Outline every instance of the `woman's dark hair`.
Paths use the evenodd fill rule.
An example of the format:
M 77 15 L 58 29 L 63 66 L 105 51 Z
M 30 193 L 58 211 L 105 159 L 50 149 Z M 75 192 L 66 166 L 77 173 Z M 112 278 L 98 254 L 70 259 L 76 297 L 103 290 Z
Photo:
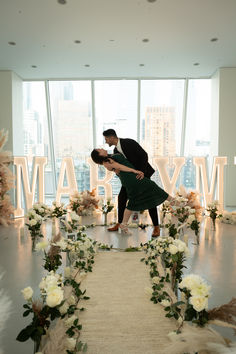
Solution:
M 107 156 L 100 156 L 98 151 L 95 148 L 91 153 L 91 157 L 94 162 L 101 165 L 103 164 L 103 162 L 109 161 L 109 157 Z
M 117 135 L 114 129 L 108 129 L 103 132 L 103 136 L 107 137 L 114 136 L 112 137 L 117 137 Z

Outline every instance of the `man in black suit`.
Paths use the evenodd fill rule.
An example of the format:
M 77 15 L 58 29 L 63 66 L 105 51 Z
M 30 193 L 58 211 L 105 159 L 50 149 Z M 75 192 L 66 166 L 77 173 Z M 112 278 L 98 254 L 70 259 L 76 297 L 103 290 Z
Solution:
M 150 178 L 155 171 L 152 167 L 148 162 L 148 155 L 146 152 L 135 140 L 127 138 L 123 139 L 117 137 L 115 130 L 111 129 L 103 131 L 103 135 L 105 138 L 106 143 L 110 146 L 115 145 L 114 153 L 120 153 L 124 155 L 130 163 L 132 163 L 135 168 L 136 169 L 144 172 L 144 176 Z M 120 192 L 118 196 L 118 222 L 115 226 L 108 229 L 108 231 L 118 231 L 120 225 L 122 221 L 124 212 L 127 202 L 127 195 L 125 187 L 122 186 Z M 160 234 L 160 229 L 158 220 L 157 207 L 148 210 L 153 223 L 154 229 L 151 237 L 158 237 Z

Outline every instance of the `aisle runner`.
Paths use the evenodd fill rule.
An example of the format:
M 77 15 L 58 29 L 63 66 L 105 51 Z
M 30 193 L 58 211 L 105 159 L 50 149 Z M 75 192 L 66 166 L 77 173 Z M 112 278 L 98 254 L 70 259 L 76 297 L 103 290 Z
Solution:
M 174 322 L 166 317 L 162 306 L 153 304 L 150 300 L 150 296 L 145 293 L 145 287 L 150 287 L 148 268 L 144 263 L 140 262 L 143 253 L 137 252 L 132 253 L 122 252 L 107 252 L 97 254 L 93 271 L 83 283 L 87 290 L 87 294 L 91 299 L 85 303 L 86 311 L 80 314 L 80 319 L 83 326 L 81 337 L 81 341 L 88 343 L 88 354 L 151 354 L 164 352 L 165 344 L 168 340 L 166 336 L 172 330 L 176 329 Z

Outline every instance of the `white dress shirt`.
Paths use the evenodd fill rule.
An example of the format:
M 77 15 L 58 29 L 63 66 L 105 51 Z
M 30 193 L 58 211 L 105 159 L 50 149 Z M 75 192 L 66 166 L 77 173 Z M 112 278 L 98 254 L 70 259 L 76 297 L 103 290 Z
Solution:
M 118 137 L 118 142 L 116 148 L 118 151 L 119 152 L 126 158 L 126 157 L 123 151 L 120 143 L 120 139 Z

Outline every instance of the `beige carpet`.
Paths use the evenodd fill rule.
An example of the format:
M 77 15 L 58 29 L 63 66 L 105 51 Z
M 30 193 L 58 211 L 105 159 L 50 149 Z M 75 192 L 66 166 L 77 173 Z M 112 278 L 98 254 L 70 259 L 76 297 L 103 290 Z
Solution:
M 171 331 L 176 329 L 175 321 L 166 318 L 163 307 L 150 301 L 150 296 L 145 293 L 145 287 L 150 287 L 149 274 L 149 268 L 140 260 L 144 254 L 137 252 L 131 253 L 121 252 L 106 252 L 97 254 L 93 272 L 88 275 L 83 284 L 87 291 L 87 295 L 91 297 L 84 305 L 86 307 L 86 311 L 80 314 L 80 320 L 83 326 L 81 337 L 82 341 L 88 343 L 88 354 L 142 354 L 165 353 L 165 345 L 169 342 L 166 336 Z

